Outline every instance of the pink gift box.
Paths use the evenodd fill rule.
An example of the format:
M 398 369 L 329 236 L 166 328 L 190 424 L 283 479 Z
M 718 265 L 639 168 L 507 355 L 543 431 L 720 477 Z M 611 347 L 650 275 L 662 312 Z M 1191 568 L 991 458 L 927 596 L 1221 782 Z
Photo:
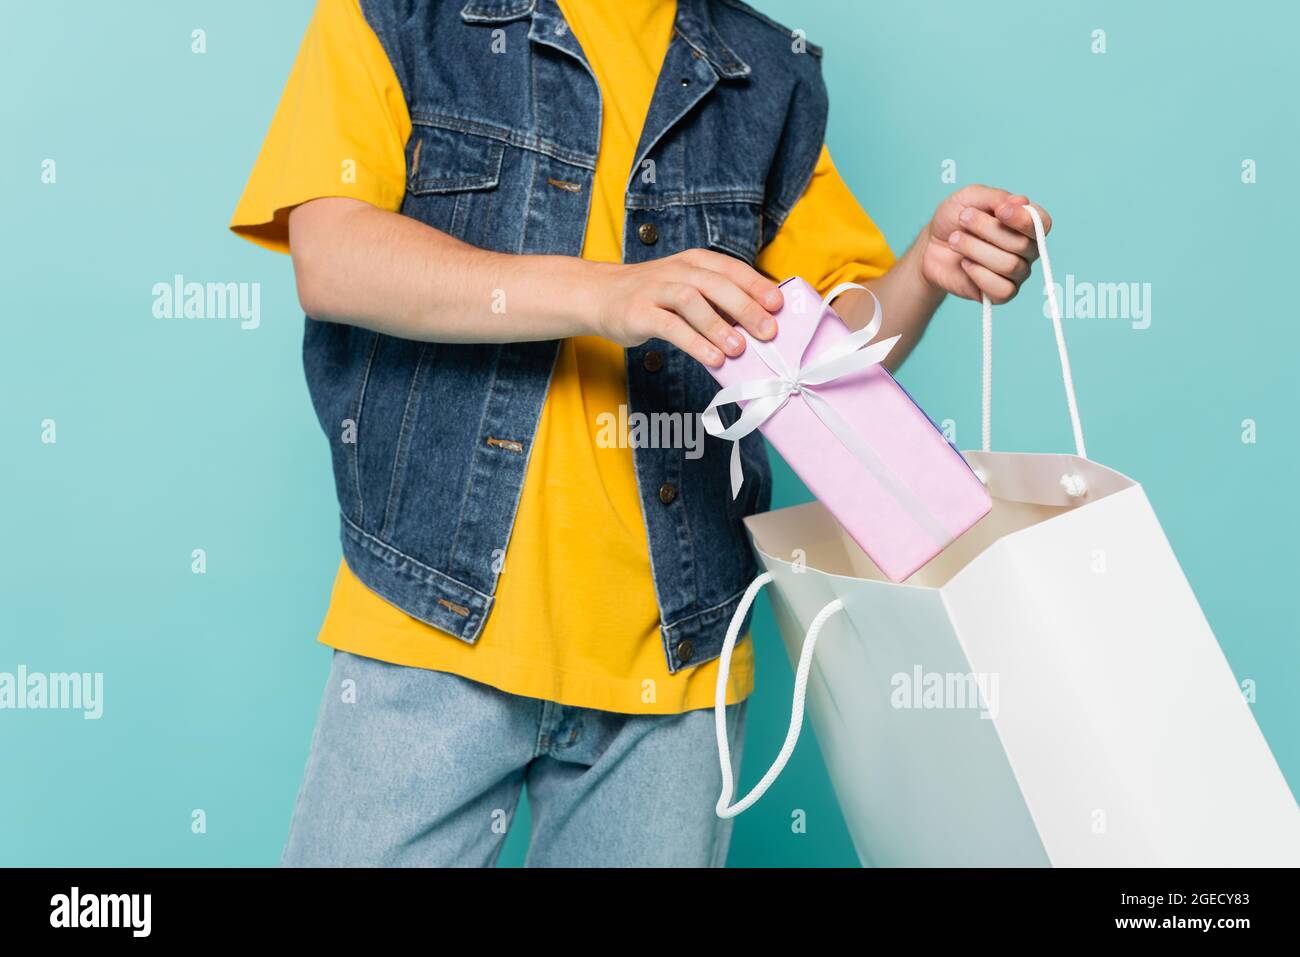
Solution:
M 864 462 L 829 428 L 803 395 L 795 393 L 761 425 L 761 431 L 800 478 L 891 581 L 902 582 L 991 510 L 991 496 L 963 458 L 885 368 L 878 363 L 813 387 L 860 439 L 871 462 Z M 771 343 L 792 370 L 807 364 L 823 351 L 851 334 L 840 318 L 808 282 L 796 277 L 781 283 L 785 306 L 776 316 L 778 331 Z M 744 329 L 736 328 L 748 340 L 745 352 L 710 371 L 723 387 L 778 375 L 765 361 Z

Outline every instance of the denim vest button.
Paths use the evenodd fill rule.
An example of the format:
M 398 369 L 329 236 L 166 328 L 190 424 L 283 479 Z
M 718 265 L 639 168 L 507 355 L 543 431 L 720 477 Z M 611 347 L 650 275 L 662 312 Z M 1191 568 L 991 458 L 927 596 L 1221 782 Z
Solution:
M 660 501 L 665 505 L 671 504 L 675 499 L 677 495 L 677 490 L 673 484 L 666 482 L 661 485 L 658 494 Z
M 691 640 L 683 640 L 677 644 L 675 651 L 680 663 L 685 664 L 692 658 L 694 650 Z
M 652 373 L 657 372 L 663 368 L 663 358 L 661 353 L 655 350 L 651 350 L 646 353 L 643 359 L 643 366 L 645 370 Z
M 651 223 L 644 223 L 637 229 L 637 234 L 641 242 L 647 246 L 655 244 L 658 239 L 658 232 L 656 226 Z

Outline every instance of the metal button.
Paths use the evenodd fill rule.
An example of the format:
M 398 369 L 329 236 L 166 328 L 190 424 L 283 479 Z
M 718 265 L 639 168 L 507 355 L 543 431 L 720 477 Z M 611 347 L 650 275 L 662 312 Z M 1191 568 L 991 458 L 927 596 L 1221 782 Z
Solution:
M 690 84 L 690 78 L 681 78 L 681 87 L 688 87 Z
M 675 499 L 677 495 L 677 489 L 673 484 L 666 482 L 661 485 L 658 494 L 661 503 L 666 505 L 671 504 Z
M 686 663 L 692 658 L 694 649 L 691 640 L 683 640 L 676 645 L 676 655 L 680 663 Z
M 646 371 L 653 373 L 662 369 L 663 365 L 663 358 L 661 353 L 656 350 L 650 350 L 644 355 L 643 362 L 643 366 Z
M 656 226 L 652 223 L 644 223 L 637 229 L 637 234 L 641 242 L 646 245 L 652 245 L 656 243 L 658 238 L 658 232 Z

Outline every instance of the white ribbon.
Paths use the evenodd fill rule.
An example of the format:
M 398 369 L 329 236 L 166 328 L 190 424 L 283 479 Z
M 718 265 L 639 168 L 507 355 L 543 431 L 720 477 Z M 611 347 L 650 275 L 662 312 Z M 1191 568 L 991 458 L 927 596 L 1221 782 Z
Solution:
M 792 370 L 774 344 L 750 339 L 748 347 L 753 348 L 775 376 L 740 383 L 721 388 L 700 416 L 707 434 L 732 441 L 730 473 L 733 498 L 737 496 L 744 480 L 739 441 L 759 427 L 798 394 L 829 430 L 877 479 L 941 547 L 953 540 L 924 504 L 814 387 L 872 367 L 884 360 L 898 340 L 898 335 L 872 343 L 883 321 L 881 304 L 872 291 L 856 283 L 842 283 L 827 293 L 816 321 L 820 322 L 832 300 L 849 288 L 861 289 L 871 296 L 874 304 L 873 317 L 867 325 L 823 350 L 820 354 Z M 718 409 L 723 405 L 745 401 L 740 417 L 729 427 L 723 425 Z

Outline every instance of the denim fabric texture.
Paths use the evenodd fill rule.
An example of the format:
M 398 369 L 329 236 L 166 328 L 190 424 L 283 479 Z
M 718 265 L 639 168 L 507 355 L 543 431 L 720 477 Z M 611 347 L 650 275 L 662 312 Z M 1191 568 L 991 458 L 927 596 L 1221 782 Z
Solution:
M 526 866 L 657 866 L 722 867 L 725 862 L 732 825 L 713 811 L 722 786 L 711 709 L 672 715 L 628 715 L 567 706 L 509 694 L 452 674 L 406 667 L 335 651 L 282 861 L 283 866 L 492 866 L 501 852 L 525 783 L 533 822 Z M 733 774 L 738 774 L 747 702 L 727 707 Z

